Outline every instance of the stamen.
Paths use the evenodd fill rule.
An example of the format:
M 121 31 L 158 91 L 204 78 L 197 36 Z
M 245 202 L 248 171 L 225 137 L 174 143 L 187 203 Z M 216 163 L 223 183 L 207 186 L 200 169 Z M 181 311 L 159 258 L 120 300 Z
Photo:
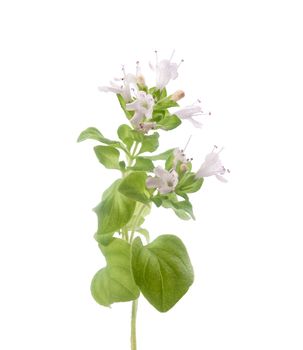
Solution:
M 136 63 L 136 76 L 138 76 L 139 75 L 141 70 L 140 67 L 140 63 L 138 60 Z
M 177 68 L 181 67 L 180 66 L 184 61 L 184 59 L 181 59 L 180 63 L 178 64 Z
M 155 52 L 156 60 L 156 65 L 158 65 L 158 51 L 157 50 L 153 51 Z
M 175 49 L 173 49 L 171 56 L 169 60 L 170 61 L 171 61 L 175 53 Z
M 126 66 L 122 65 L 122 71 L 125 79 L 126 76 L 125 67 Z
M 183 151 L 185 151 L 191 139 L 192 135 L 191 134 L 185 146 Z

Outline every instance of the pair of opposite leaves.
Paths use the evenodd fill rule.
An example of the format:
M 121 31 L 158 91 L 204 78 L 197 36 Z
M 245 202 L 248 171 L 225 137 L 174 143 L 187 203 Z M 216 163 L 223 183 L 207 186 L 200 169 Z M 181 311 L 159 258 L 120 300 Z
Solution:
M 104 306 L 109 306 L 115 302 L 122 302 L 134 300 L 138 298 L 141 291 L 147 300 L 160 312 L 165 312 L 172 308 L 183 296 L 187 291 L 193 282 L 194 277 L 193 270 L 188 254 L 184 245 L 180 239 L 173 235 L 161 235 L 152 242 L 143 247 L 140 237 L 136 237 L 132 245 L 121 239 L 115 238 L 106 246 L 99 244 L 99 246 L 106 259 L 107 266 L 97 272 L 92 281 L 91 287 L 92 295 L 98 303 Z

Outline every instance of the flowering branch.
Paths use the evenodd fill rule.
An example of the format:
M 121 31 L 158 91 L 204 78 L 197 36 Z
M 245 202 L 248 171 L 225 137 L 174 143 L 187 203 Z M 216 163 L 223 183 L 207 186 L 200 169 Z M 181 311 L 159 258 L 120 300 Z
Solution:
M 200 121 L 196 119 L 205 114 L 202 109 L 200 101 L 190 106 L 182 107 L 175 112 L 171 112 L 171 107 L 179 107 L 178 101 L 184 97 L 184 92 L 179 90 L 169 95 L 166 89 L 167 84 L 178 77 L 179 64 L 172 62 L 173 57 L 159 61 L 156 52 L 156 63 L 150 67 L 155 71 L 156 83 L 154 87 L 148 88 L 138 61 L 135 74 L 127 74 L 123 66 L 123 77 L 112 82 L 107 86 L 98 88 L 103 92 L 111 92 L 117 95 L 118 100 L 126 118 L 126 123 L 119 126 L 117 130 L 117 140 L 107 139 L 97 128 L 91 127 L 83 131 L 78 138 L 78 142 L 90 139 L 100 142 L 94 149 L 97 159 L 106 168 L 120 171 L 121 175 L 103 194 L 101 201 L 94 209 L 98 219 L 98 228 L 94 236 L 106 261 L 106 266 L 96 273 L 91 284 L 91 291 L 95 300 L 102 306 L 108 306 L 116 302 L 132 301 L 131 349 L 136 350 L 136 317 L 138 300 L 140 293 L 160 312 L 167 312 L 182 298 L 192 284 L 194 278 L 193 269 L 186 249 L 179 237 L 172 235 L 160 235 L 151 242 L 148 230 L 142 226 L 153 205 L 170 209 L 182 220 L 195 219 L 192 205 L 189 196 L 193 193 L 199 191 L 205 178 L 213 175 L 221 181 L 226 181 L 225 174 L 229 171 L 224 168 L 219 157 L 220 151 L 215 147 L 196 172 L 192 170 L 192 158 L 186 158 L 185 149 L 173 148 L 159 154 L 154 154 L 159 146 L 160 132 L 173 130 L 181 125 L 183 120 L 189 120 L 195 127 L 201 127 Z

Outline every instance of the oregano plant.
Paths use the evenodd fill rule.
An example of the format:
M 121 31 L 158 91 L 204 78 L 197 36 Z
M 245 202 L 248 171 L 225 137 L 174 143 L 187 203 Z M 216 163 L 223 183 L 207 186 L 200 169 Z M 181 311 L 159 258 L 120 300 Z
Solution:
M 126 74 L 123 66 L 123 78 L 119 82 L 99 88 L 99 91 L 115 93 L 125 116 L 125 122 L 117 128 L 117 136 L 115 140 L 108 139 L 96 127 L 89 127 L 80 134 L 78 142 L 90 139 L 98 142 L 94 149 L 98 161 L 110 171 L 118 170 L 122 176 L 115 179 L 111 186 L 104 191 L 100 202 L 94 209 L 98 219 L 98 227 L 94 237 L 106 261 L 106 266 L 97 271 L 91 282 L 91 293 L 98 304 L 108 307 L 116 302 L 132 302 L 131 321 L 131 350 L 136 350 L 136 319 L 138 300 L 141 294 L 155 308 L 161 312 L 168 312 L 185 294 L 194 281 L 194 271 L 187 250 L 181 239 L 174 235 L 161 233 L 152 241 L 148 230 L 144 225 L 145 219 L 153 207 L 163 207 L 172 210 L 180 220 L 195 219 L 189 195 L 200 190 L 205 177 L 215 175 L 220 181 L 227 181 L 223 176 L 227 171 L 222 164 L 219 157 L 220 150 L 215 146 L 197 171 L 192 170 L 192 159 L 186 157 L 185 151 L 177 147 L 173 147 L 161 153 L 157 152 L 159 145 L 160 135 L 181 126 L 183 121 L 189 121 L 196 127 L 201 127 L 200 121 L 195 118 L 208 113 L 203 112 L 200 101 L 188 106 L 179 108 L 179 102 L 184 96 L 184 92 L 179 90 L 169 95 L 166 87 L 169 82 L 177 78 L 180 64 L 174 63 L 173 58 L 158 60 L 157 52 L 155 65 L 149 64 L 155 73 L 155 86 L 149 87 L 146 83 L 138 62 L 135 74 Z

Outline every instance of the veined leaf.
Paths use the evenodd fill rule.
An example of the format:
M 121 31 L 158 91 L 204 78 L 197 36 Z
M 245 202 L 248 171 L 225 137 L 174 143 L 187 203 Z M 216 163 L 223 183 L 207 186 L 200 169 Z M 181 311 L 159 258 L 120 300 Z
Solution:
M 120 142 L 118 141 L 111 140 L 104 137 L 102 133 L 97 129 L 93 127 L 89 127 L 80 134 L 78 138 L 77 142 L 81 142 L 85 140 L 90 139 L 96 140 L 102 143 L 109 145 L 117 146 L 121 146 Z
M 148 136 L 144 136 L 142 143 L 142 145 L 140 149 L 139 154 L 146 152 L 152 152 L 156 151 L 159 146 L 159 135 L 156 131 L 154 134 Z
M 131 260 L 134 278 L 136 283 L 147 300 L 160 312 L 165 312 L 171 309 L 185 294 L 193 282 L 194 278 L 193 269 L 188 254 L 184 245 L 180 239 L 173 235 L 162 235 L 146 246 L 143 246 L 140 238 L 138 236 L 134 241 L 132 247 L 132 256 Z
M 198 191 L 201 187 L 203 183 L 203 178 L 198 178 L 198 180 L 195 176 L 195 173 L 188 173 L 184 175 L 179 182 L 176 188 L 176 192 L 185 193 L 193 193 Z
M 174 149 L 170 149 L 162 153 L 156 155 L 150 156 L 144 156 L 144 158 L 152 160 L 167 160 L 169 156 L 171 156 L 173 153 Z
M 120 169 L 119 160 L 120 155 L 119 151 L 115 148 L 111 146 L 97 146 L 93 148 L 98 159 L 106 168 L 111 169 Z
M 146 184 L 145 186 L 147 176 L 145 172 L 141 172 L 140 171 L 136 172 L 132 172 L 124 178 L 122 180 L 120 185 L 119 186 L 118 190 L 125 196 L 133 200 L 142 202 L 143 203 L 148 203 L 149 201 L 150 195 L 146 188 Z
M 157 126 L 166 131 L 171 130 L 176 128 L 181 124 L 181 120 L 175 115 L 170 115 L 172 116 L 167 116 L 165 117 L 157 123 Z
M 110 233 L 115 232 L 127 224 L 131 219 L 135 209 L 136 205 L 136 201 L 123 195 L 118 189 L 119 185 L 120 185 L 122 180 L 120 179 L 114 182 L 104 193 L 101 202 L 94 210 L 98 217 L 98 228 L 97 235 L 109 234 Z
M 152 172 L 155 167 L 153 163 L 150 159 L 143 157 L 137 157 L 136 160 L 136 162 L 134 166 L 130 167 L 130 169 L 138 171 L 145 171 Z
M 117 94 L 117 97 L 121 107 L 125 114 L 128 119 L 131 119 L 133 114 L 132 112 L 127 110 L 126 107 L 126 102 L 121 94 Z
M 130 245 L 126 241 L 115 238 L 107 246 L 99 245 L 100 248 L 106 259 L 107 265 L 106 267 L 98 271 L 94 277 L 91 284 L 91 291 L 93 296 L 97 303 L 104 306 L 109 306 L 115 302 L 124 302 L 134 300 L 138 298 L 140 292 L 133 279 L 131 268 Z
M 132 145 L 133 145 L 134 139 L 131 132 L 132 132 L 133 129 L 128 125 L 124 124 L 118 128 L 117 133 L 121 141 L 123 141 L 125 145 L 126 145 L 128 150 L 130 150 Z

